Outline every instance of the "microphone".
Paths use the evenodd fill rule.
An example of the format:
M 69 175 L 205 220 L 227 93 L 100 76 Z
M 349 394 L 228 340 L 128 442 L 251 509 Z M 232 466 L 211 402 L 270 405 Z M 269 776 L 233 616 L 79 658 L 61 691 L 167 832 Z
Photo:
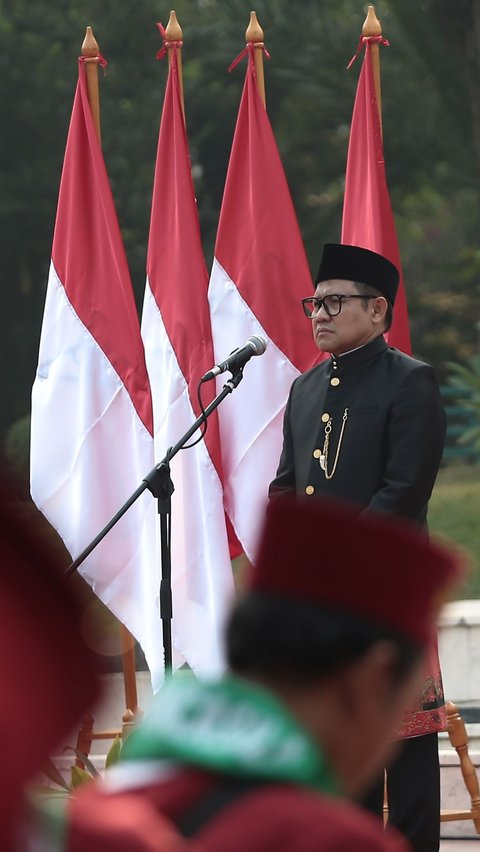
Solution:
M 201 383 L 211 380 L 217 376 L 227 371 L 234 373 L 242 369 L 252 356 L 262 355 L 265 351 L 267 346 L 266 340 L 259 336 L 252 336 L 247 339 L 246 343 L 243 347 L 235 349 L 224 362 L 216 365 L 201 378 Z

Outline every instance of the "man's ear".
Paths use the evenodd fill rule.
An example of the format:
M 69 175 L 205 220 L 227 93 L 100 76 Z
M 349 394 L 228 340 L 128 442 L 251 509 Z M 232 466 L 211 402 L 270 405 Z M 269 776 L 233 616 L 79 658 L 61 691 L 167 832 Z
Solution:
M 388 303 L 385 297 L 379 296 L 370 300 L 370 304 L 372 307 L 372 314 L 373 322 L 376 324 L 380 323 L 384 321 L 387 313 L 388 307 Z

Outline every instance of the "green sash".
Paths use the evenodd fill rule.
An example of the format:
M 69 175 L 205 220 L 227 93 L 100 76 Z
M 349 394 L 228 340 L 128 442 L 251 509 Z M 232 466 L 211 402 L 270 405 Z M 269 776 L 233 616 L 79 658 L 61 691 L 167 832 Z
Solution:
M 165 759 L 201 767 L 224 774 L 296 783 L 334 794 L 339 792 L 338 786 L 326 764 L 322 754 L 316 744 L 272 694 L 250 683 L 230 676 L 220 681 L 200 681 L 189 675 L 177 674 L 168 679 L 155 698 L 151 713 L 127 739 L 122 750 L 122 761 L 147 761 Z

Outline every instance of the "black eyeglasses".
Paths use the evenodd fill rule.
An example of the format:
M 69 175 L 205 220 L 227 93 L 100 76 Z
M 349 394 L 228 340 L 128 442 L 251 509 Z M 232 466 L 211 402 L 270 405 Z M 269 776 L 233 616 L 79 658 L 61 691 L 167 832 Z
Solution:
M 366 299 L 366 300 L 377 297 L 372 295 L 350 294 L 330 294 L 322 298 L 314 297 L 308 297 L 301 300 L 302 306 L 305 314 L 308 318 L 312 318 L 317 315 L 322 306 L 329 318 L 340 314 L 344 300 L 354 298 Z

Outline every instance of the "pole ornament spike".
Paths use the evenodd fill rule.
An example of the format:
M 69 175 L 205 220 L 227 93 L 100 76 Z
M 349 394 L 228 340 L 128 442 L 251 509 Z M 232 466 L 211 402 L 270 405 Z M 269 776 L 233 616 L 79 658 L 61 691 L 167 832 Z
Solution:
M 89 58 L 97 58 L 99 55 L 99 46 L 94 36 L 93 31 L 91 26 L 87 26 L 84 41 L 83 40 L 81 51 L 83 56 Z
M 250 42 L 255 43 L 264 43 L 264 32 L 259 23 L 255 11 L 251 11 L 250 16 L 249 24 L 245 33 L 245 39 L 248 44 Z
M 162 48 L 157 52 L 156 57 L 159 60 L 168 55 L 169 68 L 171 68 L 173 55 L 175 54 L 181 105 L 184 122 L 186 124 L 184 100 L 183 73 L 181 49 L 183 46 L 183 32 L 177 19 L 175 10 L 171 10 L 167 25 L 165 29 L 161 23 L 156 23 L 163 40 Z
M 244 49 L 229 66 L 228 71 L 231 72 L 246 55 L 250 54 L 253 58 L 257 85 L 257 89 L 264 106 L 266 106 L 265 85 L 264 79 L 263 54 L 270 58 L 270 55 L 265 47 L 264 40 L 264 33 L 258 22 L 255 11 L 250 12 L 250 19 L 249 24 L 245 33 L 246 46 Z
M 86 29 L 86 33 L 85 38 L 82 44 L 81 51 L 83 60 L 86 64 L 91 63 L 95 63 L 101 66 L 105 76 L 106 72 L 107 62 L 103 55 L 100 53 L 98 44 L 93 34 L 92 28 L 89 25 Z
M 81 48 L 83 60 L 86 66 L 86 77 L 88 98 L 96 131 L 101 145 L 100 105 L 98 82 L 98 67 L 101 63 L 105 69 L 106 63 L 100 53 L 98 44 L 95 38 L 91 27 L 87 25 L 86 34 Z
M 163 59 L 168 53 L 169 57 L 171 56 L 171 52 L 170 52 L 172 48 L 183 48 L 183 40 L 172 40 L 167 38 L 166 34 L 166 30 L 160 21 L 156 25 L 161 35 L 163 42 L 162 48 L 156 53 L 156 59 L 159 60 Z
M 183 32 L 180 26 L 174 10 L 171 10 L 168 23 L 165 29 L 165 36 L 167 41 L 174 42 L 176 41 L 179 42 L 183 40 Z
M 246 46 L 253 45 L 253 53 L 255 70 L 256 74 L 257 87 L 261 100 L 266 108 L 266 96 L 264 75 L 263 54 L 265 49 L 264 40 L 264 32 L 259 23 L 255 11 L 251 11 L 250 16 L 249 24 L 245 33 Z
M 380 43 L 385 44 L 385 39 L 383 41 L 381 24 L 376 15 L 374 6 L 369 4 L 367 15 L 362 30 L 363 37 L 371 40 L 371 51 L 373 75 L 381 132 L 382 134 L 382 113 L 381 90 L 380 63 L 380 54 L 379 47 Z
M 382 31 L 381 24 L 375 13 L 375 9 L 373 5 L 369 5 L 367 15 L 362 28 L 362 35 L 366 37 L 375 36 L 382 36 Z
M 369 5 L 367 15 L 363 25 L 356 52 L 350 61 L 347 66 L 347 71 L 353 65 L 364 45 L 371 50 L 372 67 L 376 97 L 380 123 L 380 130 L 382 133 L 381 81 L 380 83 L 380 62 L 379 45 L 389 46 L 388 40 L 383 38 L 381 24 L 376 15 L 375 10 L 373 5 Z

